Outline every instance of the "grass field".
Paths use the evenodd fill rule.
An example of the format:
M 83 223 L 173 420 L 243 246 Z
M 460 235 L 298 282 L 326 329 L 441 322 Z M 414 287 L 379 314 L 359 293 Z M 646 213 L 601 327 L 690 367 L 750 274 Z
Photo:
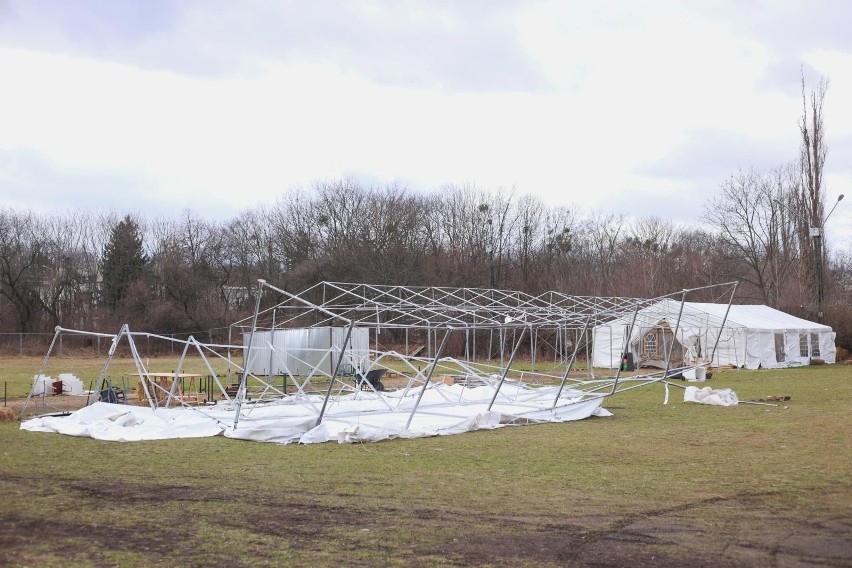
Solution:
M 792 398 L 779 406 L 741 405 L 729 408 L 683 404 L 681 390 L 673 389 L 671 403 L 664 407 L 661 385 L 618 394 L 604 404 L 615 416 L 571 423 L 516 427 L 445 437 L 355 445 L 282 446 L 217 438 L 119 443 L 19 431 L 17 423 L 0 424 L 0 487 L 4 500 L 0 517 L 0 566 L 138 566 L 161 565 L 214 566 L 433 566 L 569 566 L 851 566 L 852 554 L 852 366 L 836 365 L 777 371 L 731 371 L 715 374 L 709 385 L 734 388 L 742 401 L 781 394 Z M 39 363 L 36 359 L 0 359 L 0 381 L 24 380 L 24 392 Z M 103 361 L 92 359 L 97 372 Z

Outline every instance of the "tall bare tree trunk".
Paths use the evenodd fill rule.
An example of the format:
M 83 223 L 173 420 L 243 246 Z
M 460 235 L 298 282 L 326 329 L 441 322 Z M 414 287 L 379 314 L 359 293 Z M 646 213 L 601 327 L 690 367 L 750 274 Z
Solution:
M 798 203 L 798 213 L 801 265 L 800 273 L 809 297 L 813 299 L 813 311 L 820 322 L 822 318 L 823 287 L 825 251 L 824 234 L 824 220 L 825 192 L 823 186 L 823 170 L 827 152 L 824 141 L 823 105 L 828 85 L 828 80 L 822 77 L 816 89 L 807 94 L 804 75 L 802 71 L 802 90 L 803 112 L 800 124 L 801 142 L 800 160 L 801 182 Z

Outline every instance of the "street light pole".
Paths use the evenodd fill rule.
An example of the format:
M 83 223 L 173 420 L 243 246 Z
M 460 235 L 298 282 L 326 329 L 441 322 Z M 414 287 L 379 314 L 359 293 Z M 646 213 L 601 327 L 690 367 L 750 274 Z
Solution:
M 493 247 L 489 242 L 485 248 L 489 256 L 489 284 L 490 288 L 495 288 L 495 282 L 494 263 L 493 259 L 494 255 Z
M 493 232 L 493 220 L 489 218 L 486 222 L 489 228 L 489 241 L 484 248 L 489 256 L 489 285 L 491 289 L 495 288 L 496 284 L 495 280 L 494 259 Z
M 816 268 L 816 281 L 817 319 L 819 323 L 823 323 L 823 301 L 824 297 L 823 274 L 823 265 L 821 245 L 821 227 L 810 227 L 810 235 L 813 240 Z
M 816 289 L 817 301 L 817 315 L 819 323 L 823 323 L 824 316 L 823 312 L 824 290 L 824 274 L 822 244 L 823 229 L 829 218 L 845 195 L 841 193 L 832 208 L 822 221 L 820 226 L 811 226 L 809 235 L 813 238 L 816 267 L 817 291 Z

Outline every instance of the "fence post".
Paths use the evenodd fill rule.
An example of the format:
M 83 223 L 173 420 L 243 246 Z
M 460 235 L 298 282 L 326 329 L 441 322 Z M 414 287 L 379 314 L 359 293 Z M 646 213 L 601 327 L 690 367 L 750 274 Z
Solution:
M 19 333 L 19 348 L 20 356 L 23 357 L 24 353 L 23 348 L 23 332 Z
M 62 357 L 63 355 L 63 338 L 61 334 L 59 336 L 59 356 Z

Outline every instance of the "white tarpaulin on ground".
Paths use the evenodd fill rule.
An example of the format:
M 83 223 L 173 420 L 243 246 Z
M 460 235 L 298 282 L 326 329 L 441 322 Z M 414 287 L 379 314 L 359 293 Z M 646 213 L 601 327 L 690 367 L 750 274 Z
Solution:
M 737 394 L 730 389 L 713 389 L 709 387 L 700 388 L 692 386 L 688 386 L 685 390 L 684 395 L 684 402 L 693 402 L 702 404 L 724 406 L 736 406 L 739 402 Z
M 489 386 L 473 388 L 436 383 L 425 391 L 410 425 L 406 426 L 419 393 L 414 390 L 383 393 L 361 392 L 332 398 L 320 425 L 315 424 L 324 398 L 318 395 L 299 396 L 293 395 L 274 401 L 243 405 L 243 413 L 234 429 L 234 409 L 223 403 L 207 407 L 160 408 L 156 410 L 137 406 L 97 403 L 65 416 L 39 417 L 23 422 L 20 429 L 39 432 L 52 432 L 112 441 L 131 441 L 212 436 L 222 434 L 227 437 L 254 441 L 315 443 L 329 441 L 344 443 L 445 435 L 516 424 L 561 422 L 611 414 L 601 407 L 604 398 L 588 398 L 576 391 L 564 391 L 553 409 L 556 387 L 532 388 L 516 384 L 505 384 L 490 411 L 488 407 L 495 390 Z

